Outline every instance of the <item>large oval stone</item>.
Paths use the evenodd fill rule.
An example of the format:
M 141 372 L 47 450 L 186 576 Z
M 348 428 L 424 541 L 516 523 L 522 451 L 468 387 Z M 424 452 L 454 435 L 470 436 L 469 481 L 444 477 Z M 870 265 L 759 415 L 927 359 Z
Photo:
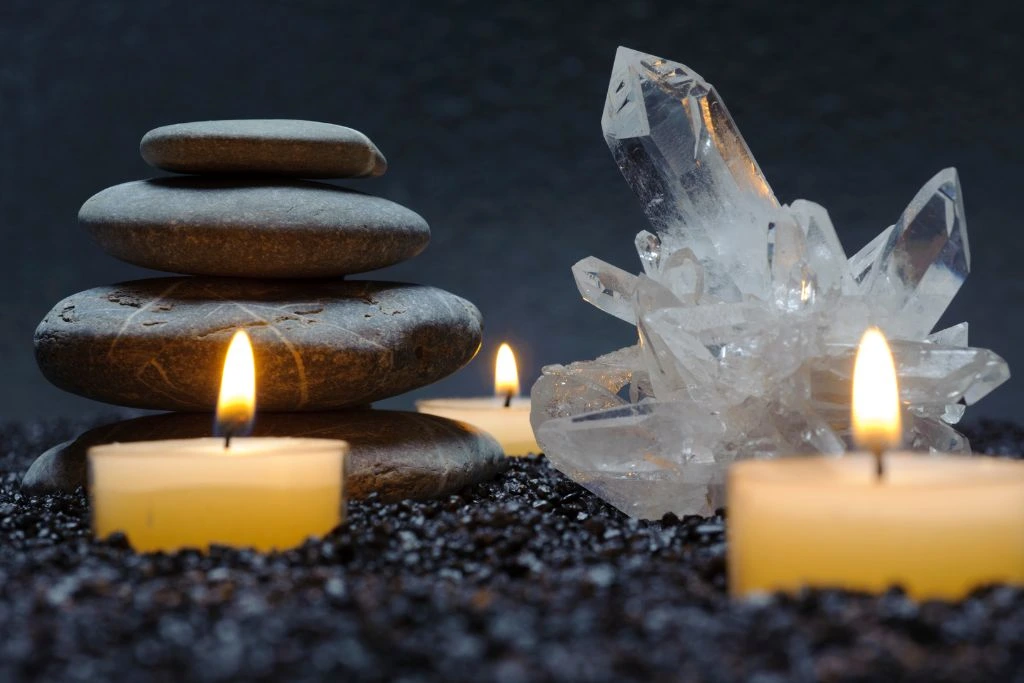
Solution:
M 274 413 L 259 414 L 255 426 L 254 436 L 283 436 L 340 439 L 348 441 L 351 447 L 347 468 L 347 493 L 350 498 L 360 499 L 376 492 L 386 501 L 428 498 L 448 494 L 469 485 L 490 479 L 505 467 L 507 462 L 500 446 L 491 436 L 469 425 L 433 416 L 414 413 L 366 410 L 325 413 L 284 414 Z M 182 414 L 178 413 L 144 417 L 99 427 L 48 450 L 35 461 L 23 478 L 22 487 L 27 493 L 68 492 L 87 484 L 87 451 L 91 446 L 116 442 L 130 442 L 210 436 L 213 420 L 210 414 Z
M 183 177 L 134 181 L 107 188 L 88 199 L 79 211 L 79 220 L 107 253 L 127 262 L 157 270 L 202 275 L 289 278 L 333 277 L 377 269 L 416 257 L 427 246 L 430 236 L 429 225 L 417 213 L 385 199 L 322 183 L 282 180 L 271 182 Z
M 365 134 L 353 129 L 333 124 L 302 120 L 253 119 L 249 120 L 218 120 L 173 124 L 151 130 L 143 138 L 140 145 L 141 156 L 152 166 L 174 172 L 204 174 L 267 174 L 308 178 L 352 178 L 382 175 L 388 166 L 383 154 Z
M 246 329 L 253 341 L 257 372 L 257 406 L 264 411 L 317 411 L 359 406 L 430 384 L 464 366 L 479 351 L 483 320 L 474 305 L 448 292 L 428 286 L 364 281 L 263 281 L 183 277 L 142 280 L 95 288 L 74 295 L 57 304 L 38 326 L 35 336 L 36 357 L 43 374 L 58 387 L 86 397 L 120 405 L 159 410 L 208 411 L 214 409 L 227 346 L 235 329 Z

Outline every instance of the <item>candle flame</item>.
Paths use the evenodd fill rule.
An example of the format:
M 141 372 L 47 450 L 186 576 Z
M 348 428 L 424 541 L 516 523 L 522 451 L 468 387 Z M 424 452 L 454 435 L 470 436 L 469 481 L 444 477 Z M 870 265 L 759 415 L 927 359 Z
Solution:
M 253 351 L 250 339 L 245 331 L 239 329 L 232 338 L 225 359 L 216 412 L 216 433 L 227 437 L 247 434 L 251 429 L 254 418 L 255 406 L 255 365 Z
M 878 328 L 870 328 L 864 334 L 859 346 L 854 366 L 852 408 L 852 424 L 854 440 L 858 446 L 877 454 L 899 445 L 902 437 L 899 395 L 894 360 L 883 333 Z
M 495 364 L 495 394 L 502 397 L 513 396 L 518 396 L 520 390 L 517 366 L 514 354 L 510 346 L 506 343 L 502 343 L 498 351 Z

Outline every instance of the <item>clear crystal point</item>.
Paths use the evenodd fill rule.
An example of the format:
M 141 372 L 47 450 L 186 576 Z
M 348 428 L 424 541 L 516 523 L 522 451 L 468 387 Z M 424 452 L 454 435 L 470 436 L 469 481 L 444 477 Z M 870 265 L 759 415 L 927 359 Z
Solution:
M 970 272 L 970 257 L 963 203 L 958 176 L 955 169 L 947 168 L 935 175 L 915 196 L 903 213 L 883 246 L 879 249 L 871 270 L 870 278 L 864 285 L 865 294 L 886 313 L 883 328 L 892 336 L 908 339 L 918 339 L 930 333 Z
M 870 283 L 870 278 L 875 269 L 881 251 L 889 241 L 895 226 L 889 226 L 849 259 L 850 287 L 847 293 L 854 294 L 859 293 L 862 288 L 866 288 L 866 283 Z
M 746 294 L 760 290 L 766 276 L 764 258 L 767 225 L 763 221 L 765 211 L 777 206 L 774 195 L 726 108 L 713 87 L 684 65 L 621 47 L 617 51 L 602 122 L 605 138 L 621 171 L 638 197 L 656 233 L 674 233 L 684 237 L 701 262 L 713 263 Z
M 927 336 L 925 340 L 936 344 L 940 344 L 948 346 L 955 346 L 966 347 L 968 344 L 969 323 L 965 321 L 944 329 L 935 332 Z
M 540 444 L 555 466 L 626 513 L 639 517 L 659 517 L 665 512 L 706 515 L 724 503 L 725 468 L 735 460 L 812 452 L 840 454 L 849 438 L 852 373 L 857 342 L 867 326 L 878 325 L 890 336 L 904 409 L 905 442 L 911 450 L 966 453 L 970 444 L 952 427 L 970 406 L 1009 378 L 1008 364 L 991 350 L 968 347 L 968 323 L 931 332 L 969 272 L 970 256 L 958 177 L 952 168 L 938 173 L 917 194 L 898 220 L 848 260 L 825 208 L 801 199 L 780 207 L 714 89 L 685 66 L 621 47 L 617 54 L 602 123 L 607 141 L 621 172 L 640 199 L 651 225 L 633 240 L 644 272 L 638 277 L 590 257 L 572 268 L 583 298 L 609 314 L 637 325 L 639 344 L 590 361 L 547 367 L 534 387 L 531 419 Z
M 806 268 L 813 274 L 816 291 L 821 303 L 833 303 L 841 294 L 849 277 L 849 268 L 845 253 L 826 209 L 818 204 L 805 200 L 795 200 L 788 208 L 789 213 L 794 216 L 804 235 L 806 255 Z
M 662 243 L 660 238 L 656 235 L 644 229 L 636 235 L 635 241 L 635 245 L 643 267 L 646 274 L 651 277 L 657 277 L 660 269 Z
M 588 257 L 574 264 L 572 271 L 578 288 L 584 300 L 603 311 L 632 324 L 636 324 L 636 317 L 633 308 L 633 301 L 636 284 L 636 276 L 593 257 Z

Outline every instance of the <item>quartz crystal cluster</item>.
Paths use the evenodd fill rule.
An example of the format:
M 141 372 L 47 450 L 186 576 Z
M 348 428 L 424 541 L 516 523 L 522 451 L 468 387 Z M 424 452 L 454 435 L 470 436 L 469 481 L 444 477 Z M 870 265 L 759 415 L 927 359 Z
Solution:
M 572 267 L 576 283 L 585 301 L 637 328 L 638 343 L 591 361 L 546 367 L 532 391 L 532 422 L 544 452 L 559 469 L 631 516 L 650 518 L 665 514 L 706 514 L 724 503 L 724 473 L 730 461 L 806 452 L 840 453 L 848 442 L 852 368 L 856 343 L 868 325 L 880 326 L 891 341 L 899 373 L 908 448 L 958 453 L 970 450 L 966 439 L 952 428 L 966 408 L 1010 377 L 1006 362 L 990 350 L 967 347 L 967 322 L 933 333 L 934 326 L 969 273 L 970 257 L 961 191 L 955 169 L 944 169 L 926 183 L 895 223 L 848 259 L 824 207 L 806 200 L 779 204 L 715 89 L 684 65 L 619 47 L 601 125 L 615 161 L 642 204 L 651 228 L 636 235 L 635 244 L 643 270 L 637 276 L 591 257 Z

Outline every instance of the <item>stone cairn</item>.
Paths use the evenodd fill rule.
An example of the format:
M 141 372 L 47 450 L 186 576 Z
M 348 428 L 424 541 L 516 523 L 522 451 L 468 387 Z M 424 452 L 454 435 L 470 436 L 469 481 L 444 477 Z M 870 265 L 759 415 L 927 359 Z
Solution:
M 83 204 L 78 219 L 107 253 L 134 265 L 188 275 L 140 280 L 86 290 L 57 303 L 34 334 L 37 361 L 46 378 L 60 388 L 88 398 L 134 408 L 175 411 L 96 428 L 41 455 L 26 475 L 22 486 L 29 491 L 71 490 L 86 483 L 86 451 L 91 444 L 211 435 L 223 360 L 230 339 L 236 329 L 245 329 L 252 339 L 257 367 L 257 435 L 338 438 L 350 441 L 348 493 L 355 499 L 375 491 L 386 499 L 441 495 L 495 474 L 504 462 L 500 446 L 486 434 L 462 424 L 427 415 L 366 409 L 371 403 L 433 383 L 467 364 L 481 347 L 482 319 L 474 305 L 440 288 L 344 278 L 415 258 L 427 246 L 431 229 L 419 214 L 388 200 L 310 179 L 372 177 L 385 173 L 386 159 L 366 135 L 339 125 L 295 120 L 236 120 L 177 124 L 151 130 L 141 141 L 141 155 L 153 167 L 185 175 L 124 183 L 101 191 Z

